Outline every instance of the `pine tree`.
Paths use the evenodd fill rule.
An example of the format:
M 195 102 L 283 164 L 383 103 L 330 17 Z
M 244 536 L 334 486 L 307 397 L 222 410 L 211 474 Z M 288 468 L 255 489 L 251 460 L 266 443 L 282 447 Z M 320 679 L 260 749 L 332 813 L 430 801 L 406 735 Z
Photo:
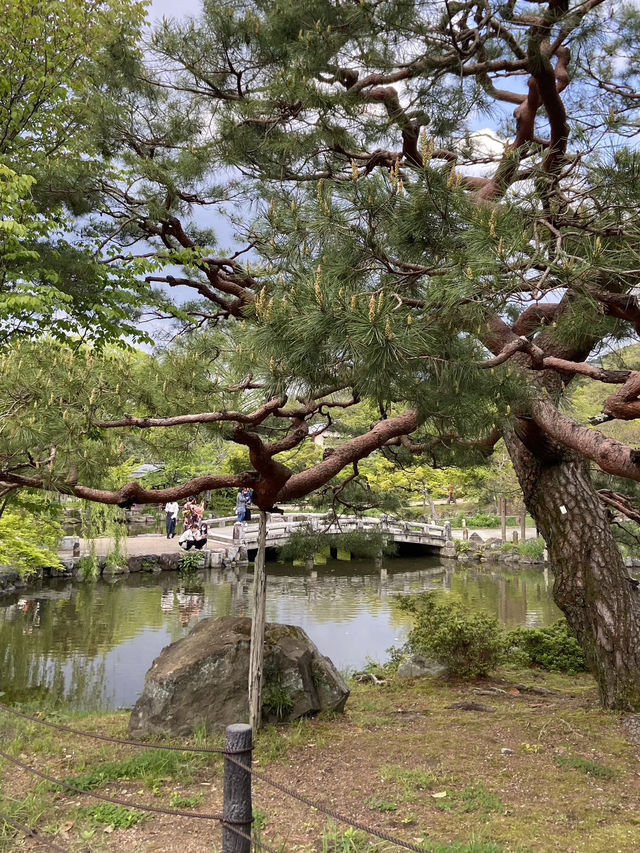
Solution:
M 198 21 L 163 24 L 152 37 L 147 71 L 122 69 L 122 97 L 105 108 L 97 132 L 130 179 L 126 186 L 106 178 L 113 252 L 136 251 L 146 259 L 149 283 L 158 284 L 157 309 L 184 321 L 226 330 L 232 344 L 217 360 L 228 376 L 209 399 L 221 408 L 175 415 L 148 407 L 95 422 L 96 427 L 152 429 L 197 423 L 228 425 L 227 437 L 247 448 L 252 471 L 232 477 L 215 475 L 152 493 L 133 483 L 113 492 L 82 487 L 82 496 L 115 503 L 163 501 L 202 488 L 250 483 L 262 510 L 318 489 L 377 449 L 448 460 L 456 449 L 485 456 L 503 436 L 530 510 L 546 540 L 555 571 L 555 597 L 581 641 L 607 707 L 640 709 L 640 604 L 610 531 L 606 507 L 591 482 L 590 463 L 615 476 L 640 481 L 640 452 L 572 420 L 564 411 L 565 394 L 578 375 L 617 386 L 604 405 L 601 419 L 634 420 L 640 412 L 638 371 L 603 367 L 599 356 L 640 333 L 637 256 L 640 162 L 636 150 L 640 21 L 635 6 L 609 2 L 455 2 L 271 2 L 239 5 L 231 0 L 208 0 Z M 313 423 L 331 425 L 360 400 L 370 405 L 375 421 L 301 472 L 280 461 L 281 454 L 303 444 Z M 226 214 L 236 229 L 232 251 L 223 252 Z M 181 287 L 193 300 L 176 306 Z

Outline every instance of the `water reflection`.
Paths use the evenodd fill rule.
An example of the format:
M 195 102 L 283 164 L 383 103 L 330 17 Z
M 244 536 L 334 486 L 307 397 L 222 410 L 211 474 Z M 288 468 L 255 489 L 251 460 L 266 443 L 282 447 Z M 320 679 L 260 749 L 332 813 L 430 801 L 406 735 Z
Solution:
M 5 701 L 34 701 L 89 710 L 131 706 L 141 690 L 146 670 L 163 647 L 185 635 L 199 619 L 212 615 L 249 615 L 250 611 L 252 575 L 242 570 L 211 570 L 187 587 L 174 572 L 160 575 L 132 575 L 112 583 L 81 584 L 54 580 L 42 588 L 3 600 L 0 606 L 0 687 Z M 501 567 L 453 568 L 436 560 L 396 560 L 389 561 L 381 571 L 365 561 L 346 563 L 332 561 L 309 572 L 289 566 L 269 565 L 267 619 L 300 625 L 340 669 L 363 667 L 368 659 L 385 660 L 387 648 L 403 643 L 409 626 L 408 617 L 393 607 L 394 595 L 440 588 L 456 594 L 472 609 L 496 614 L 506 626 L 547 624 L 560 617 L 552 600 L 548 574 L 535 567 L 511 572 Z

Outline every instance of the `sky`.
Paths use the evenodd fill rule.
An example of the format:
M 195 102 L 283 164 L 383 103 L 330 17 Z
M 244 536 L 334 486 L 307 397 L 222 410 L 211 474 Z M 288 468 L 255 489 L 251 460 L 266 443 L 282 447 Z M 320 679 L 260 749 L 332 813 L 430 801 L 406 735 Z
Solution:
M 198 13 L 202 5 L 202 0 L 152 0 L 149 12 L 150 19 L 160 19 L 164 16 L 171 18 L 180 18 L 187 15 L 191 16 Z

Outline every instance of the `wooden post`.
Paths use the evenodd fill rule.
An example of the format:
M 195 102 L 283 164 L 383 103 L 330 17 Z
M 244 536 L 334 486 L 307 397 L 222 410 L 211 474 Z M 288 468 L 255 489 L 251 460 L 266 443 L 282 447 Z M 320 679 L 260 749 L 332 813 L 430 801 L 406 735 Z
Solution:
M 512 541 L 514 544 L 518 544 L 519 539 L 519 535 L 517 530 L 513 530 L 515 531 L 512 531 Z
M 527 511 L 526 506 L 523 505 L 522 513 L 521 518 L 521 524 L 520 535 L 523 542 L 526 541 L 526 513 Z
M 266 582 L 265 559 L 267 523 L 267 513 L 260 509 L 258 537 L 258 547 L 254 565 L 253 613 L 251 627 L 249 673 L 248 689 L 249 703 L 249 721 L 253 731 L 259 731 L 261 720 L 261 700 L 264 657 L 264 643 L 266 616 Z
M 500 498 L 500 508 L 501 530 L 501 538 L 503 542 L 506 542 L 506 498 Z
M 241 831 L 242 835 L 223 823 L 223 840 L 222 847 L 223 853 L 251 853 L 252 802 L 251 777 L 250 771 L 252 760 L 252 727 L 245 724 L 236 724 L 226 727 L 226 750 L 234 755 L 225 758 L 224 771 L 224 796 L 223 813 L 224 821 Z M 246 766 L 250 770 L 244 770 L 238 763 Z

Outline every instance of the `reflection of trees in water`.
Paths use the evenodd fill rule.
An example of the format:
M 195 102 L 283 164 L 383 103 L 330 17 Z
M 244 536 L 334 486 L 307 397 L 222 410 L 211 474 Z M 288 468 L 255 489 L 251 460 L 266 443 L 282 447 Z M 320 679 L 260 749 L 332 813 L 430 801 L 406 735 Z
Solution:
M 497 616 L 506 627 L 511 628 L 521 625 L 535 627 L 550 624 L 563 616 L 552 600 L 551 590 L 548 578 L 548 570 L 532 569 L 521 569 L 509 570 L 502 567 L 491 568 L 484 566 L 477 569 L 470 568 L 456 571 L 452 579 L 451 591 L 462 599 L 472 610 L 486 612 Z
M 11 701 L 67 701 L 72 707 L 97 708 L 110 704 L 119 672 L 107 672 L 105 660 L 108 653 L 139 637 L 144 656 L 131 653 L 130 663 L 119 658 L 117 666 L 126 668 L 126 674 L 148 668 L 159 647 L 150 639 L 153 633 L 173 641 L 183 637 L 198 619 L 208 616 L 250 614 L 252 574 L 243 570 L 209 570 L 199 575 L 196 587 L 186 585 L 174 572 L 157 575 L 131 575 L 114 583 L 76 584 L 58 581 L 0 604 L 0 688 Z M 400 559 L 388 561 L 382 571 L 364 561 L 320 566 L 311 571 L 268 565 L 268 618 L 320 626 L 341 626 L 349 632 L 363 613 L 378 618 L 391 629 L 407 629 L 409 617 L 392 606 L 395 595 L 440 588 L 458 595 L 473 609 L 494 613 L 510 627 L 519 624 L 548 624 L 559 617 L 542 571 L 534 567 L 510 571 L 502 567 L 447 567 L 437 562 Z M 359 645 L 367 646 L 366 637 L 359 639 Z
M 39 697 L 45 693 L 54 702 L 68 701 L 73 707 L 100 707 L 106 686 L 103 655 L 147 629 L 161 627 L 163 620 L 160 604 L 161 591 L 156 584 L 136 589 L 133 596 L 131 586 L 120 583 L 114 585 L 65 583 L 53 585 L 23 596 L 25 607 L 0 608 L 0 688 L 8 694 L 17 690 L 28 695 L 35 692 Z M 38 612 L 37 625 L 31 615 Z
M 310 573 L 306 576 L 268 577 L 267 602 L 268 619 L 277 619 L 281 598 L 305 601 L 308 616 L 320 624 L 340 624 L 349 622 L 364 609 L 374 616 L 390 610 L 389 598 L 401 594 L 406 594 L 423 590 L 441 588 L 445 569 L 439 566 L 423 570 L 399 572 L 387 568 L 383 571 L 371 567 L 371 574 L 339 575 L 316 572 Z M 396 614 L 394 609 L 389 616 L 392 624 L 407 625 L 407 617 Z

